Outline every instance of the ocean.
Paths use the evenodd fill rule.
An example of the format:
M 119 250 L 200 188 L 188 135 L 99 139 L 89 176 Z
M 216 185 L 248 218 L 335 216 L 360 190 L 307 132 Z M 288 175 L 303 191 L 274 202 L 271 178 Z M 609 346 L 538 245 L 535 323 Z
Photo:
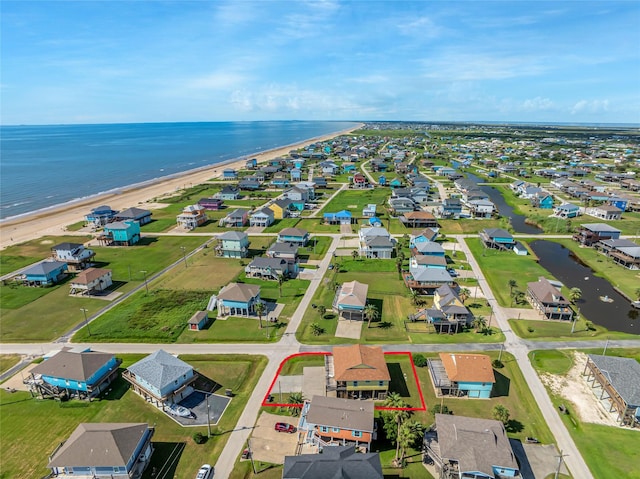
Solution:
M 195 169 L 239 158 L 250 158 L 258 153 L 344 130 L 357 125 L 352 122 L 302 121 L 266 121 L 262 122 L 215 122 L 25 126 L 0 126 L 0 219 L 5 219 L 79 199 Z

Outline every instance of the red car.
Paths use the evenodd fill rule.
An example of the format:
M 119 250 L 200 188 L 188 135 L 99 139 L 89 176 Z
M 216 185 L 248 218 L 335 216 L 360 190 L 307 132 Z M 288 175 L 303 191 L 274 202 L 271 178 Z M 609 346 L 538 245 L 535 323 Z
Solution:
M 277 432 L 281 432 L 294 433 L 296 430 L 294 426 L 290 424 L 286 423 L 279 422 L 275 424 L 275 429 Z

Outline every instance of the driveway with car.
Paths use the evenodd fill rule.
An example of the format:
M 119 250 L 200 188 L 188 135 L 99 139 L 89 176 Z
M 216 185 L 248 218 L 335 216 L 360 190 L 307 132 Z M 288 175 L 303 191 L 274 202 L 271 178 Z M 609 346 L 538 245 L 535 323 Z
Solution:
M 250 439 L 250 447 L 254 460 L 276 464 L 283 464 L 285 455 L 295 455 L 296 448 L 298 443 L 298 433 L 279 432 L 275 430 L 276 423 L 284 423 L 297 427 L 297 418 L 289 416 L 284 416 L 263 412 L 259 417 Z

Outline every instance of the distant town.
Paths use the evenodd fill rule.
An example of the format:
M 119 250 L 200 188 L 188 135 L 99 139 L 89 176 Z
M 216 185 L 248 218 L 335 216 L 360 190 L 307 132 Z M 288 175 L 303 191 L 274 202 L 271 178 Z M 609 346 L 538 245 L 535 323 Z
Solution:
M 640 129 L 611 127 L 373 122 L 349 133 L 291 150 L 285 155 L 223 166 L 208 180 L 120 208 L 107 203 L 89 206 L 83 217 L 57 231 L 43 230 L 38 238 L 8 246 L 1 252 L 0 419 L 2 478 L 121 479 L 367 479 L 400 478 L 455 479 L 640 478 L 636 447 L 640 439 Z

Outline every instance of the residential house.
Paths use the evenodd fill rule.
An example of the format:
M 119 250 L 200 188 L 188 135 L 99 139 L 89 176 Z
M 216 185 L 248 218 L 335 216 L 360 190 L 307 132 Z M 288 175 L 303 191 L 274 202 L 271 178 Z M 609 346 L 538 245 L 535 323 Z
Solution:
M 302 177 L 302 173 L 301 169 L 297 168 L 292 168 L 290 171 L 290 178 L 292 182 L 294 182 L 301 181 Z
M 328 478 L 371 479 L 384 479 L 379 453 L 359 453 L 354 446 L 332 446 L 323 448 L 321 454 L 303 454 L 291 456 L 285 456 L 282 475 L 282 479 L 324 479 Z
M 385 186 L 387 185 L 387 181 L 386 176 L 381 174 L 378 179 L 378 184 L 381 186 Z
M 289 178 L 284 174 L 286 173 L 276 173 L 273 177 L 270 183 L 272 187 L 277 188 L 286 188 L 290 186 L 290 182 Z
M 435 414 L 435 424 L 424 435 L 424 451 L 425 461 L 433 462 L 438 477 L 474 478 L 479 479 L 492 479 L 521 478 L 518 463 L 505 429 L 502 422 L 489 419 L 472 418 L 458 415 Z
M 269 207 L 274 213 L 274 219 L 283 219 L 289 217 L 294 212 L 298 210 L 294 205 L 292 201 L 288 199 L 277 199 L 270 204 Z
M 329 385 L 327 390 L 335 390 L 338 398 L 384 400 L 389 390 L 390 375 L 382 349 L 378 346 L 368 346 L 355 344 L 348 346 L 337 346 L 333 348 L 332 356 L 328 356 L 327 361 L 332 362 L 334 374 L 329 379 Z M 328 368 L 331 372 L 331 364 Z
M 363 315 L 367 300 L 368 285 L 354 280 L 354 281 L 344 283 L 338 287 L 332 305 L 332 309 L 342 317 L 349 320 L 353 319 L 360 320 L 364 319 Z
M 187 326 L 189 330 L 199 331 L 205 328 L 209 322 L 208 311 L 198 311 L 187 321 Z
M 274 212 L 269 208 L 266 207 L 256 211 L 250 215 L 250 223 L 249 223 L 251 227 L 267 227 L 274 223 Z
M 577 231 L 573 236 L 574 240 L 585 246 L 591 246 L 600 241 L 610 239 L 620 239 L 621 230 L 604 223 L 594 223 L 592 224 L 581 224 Z
M 85 399 L 92 399 L 107 389 L 109 385 L 118 375 L 118 368 L 122 361 L 111 354 L 94 351 L 88 348 L 65 348 L 44 360 L 30 371 L 29 376 L 24 382 L 34 394 L 40 395 L 42 398 L 49 397 L 60 399 L 72 398 Z
M 327 180 L 325 177 L 319 176 L 314 176 L 312 180 L 314 184 L 315 184 L 317 188 L 327 188 L 328 186 Z
M 328 175 L 332 176 L 338 173 L 339 171 L 339 166 L 335 163 L 331 161 L 324 161 L 318 164 L 318 166 L 323 175 Z M 315 177 L 314 180 L 315 182 Z
M 116 221 L 134 221 L 138 222 L 141 226 L 150 223 L 152 219 L 152 212 L 148 210 L 135 207 L 132 207 L 119 212 L 112 218 Z
M 615 207 L 621 210 L 621 212 L 626 211 L 632 198 L 617 196 L 611 196 L 606 200 L 607 204 Z
M 336 225 L 340 225 L 345 224 L 350 225 L 354 220 L 351 213 L 347 210 L 342 210 L 336 213 L 324 213 L 323 216 L 324 222 L 329 224 Z
M 571 321 L 574 313 L 570 306 L 570 303 L 564 297 L 560 291 L 560 289 L 552 284 L 545 277 L 539 277 L 538 281 L 527 283 L 527 298 L 534 309 L 538 310 L 541 315 L 546 319 L 561 320 L 566 320 Z
M 412 211 L 405 213 L 399 217 L 400 221 L 408 228 L 438 228 L 438 223 L 436 219 L 432 213 L 424 211 Z
M 107 205 L 102 205 L 92 209 L 89 214 L 86 215 L 85 218 L 89 223 L 93 223 L 97 227 L 102 226 L 112 221 L 117 212 L 116 210 L 111 209 L 111 207 Z
M 640 426 L 640 387 L 640 365 L 635 359 L 619 357 L 589 354 L 583 373 L 586 377 L 587 383 L 592 383 L 592 388 L 598 388 L 596 395 L 599 391 L 599 401 L 606 401 L 609 405 L 609 412 L 617 412 L 617 420 L 620 425 L 636 428 Z
M 304 210 L 304 204 L 309 201 L 309 190 L 306 188 L 298 186 L 294 186 L 284 191 L 283 197 L 292 201 L 296 204 L 296 208 L 301 211 Z M 298 203 L 302 205 L 302 207 L 297 207 Z
M 385 228 L 379 227 L 370 227 L 366 228 L 361 228 L 359 232 L 359 254 L 367 258 L 390 259 L 392 258 L 396 240 L 392 238 L 390 234 Z
M 374 403 L 370 401 L 361 401 L 314 395 L 310 401 L 306 401 L 301 412 L 298 429 L 303 443 L 324 448 L 335 445 L 350 446 L 354 448 L 362 448 L 369 451 L 372 440 L 376 438 L 374 415 Z
M 442 203 L 438 208 L 438 213 L 441 218 L 453 218 L 458 219 L 462 211 L 462 206 L 461 202 L 459 198 L 445 198 Z
M 44 260 L 24 270 L 20 278 L 22 284 L 29 286 L 51 286 L 62 280 L 65 276 L 65 272 L 67 269 L 67 265 L 65 262 L 55 261 L 50 261 Z
M 444 317 L 448 323 L 456 323 L 456 331 L 458 326 L 463 326 L 467 325 L 472 317 L 472 315 L 469 310 L 465 307 L 456 290 L 449 285 L 443 285 L 434 291 L 433 307 L 443 313 Z
M 233 180 L 237 179 L 238 173 L 237 175 L 237 170 L 228 168 L 223 170 L 223 180 Z
M 219 316 L 243 316 L 247 317 L 251 315 L 255 314 L 255 305 L 260 301 L 260 286 L 249 284 L 232 282 L 221 289 L 217 296 Z
M 245 168 L 248 169 L 252 170 L 257 168 L 258 163 L 256 158 L 254 158 L 252 159 L 246 160 L 245 164 Z
M 431 242 L 435 242 L 438 234 L 438 229 L 425 228 L 425 229 L 411 235 L 410 236 L 410 245 L 409 243 L 410 248 L 415 248 L 417 244 Z M 443 250 L 442 250 L 444 255 L 444 248 Z
M 580 207 L 576 205 L 569 203 L 564 203 L 564 204 L 554 207 L 554 216 L 562 218 L 568 218 L 566 219 L 574 218 L 580 215 Z
M 503 229 L 497 228 L 487 228 L 479 233 L 480 238 L 485 246 L 485 247 L 489 248 L 507 250 L 511 250 L 516 242 L 510 233 Z
M 80 423 L 67 439 L 58 445 L 54 452 L 50 455 L 47 467 L 52 470 L 51 476 L 61 479 L 104 478 L 117 479 L 140 479 L 144 471 L 150 463 L 153 450 L 151 441 L 155 430 L 146 423 Z
M 96 268 L 89 268 L 82 271 L 74 278 L 70 281 L 70 294 L 75 294 L 92 295 L 107 290 L 112 284 L 112 272 L 110 269 Z
M 524 256 L 528 255 L 528 251 L 526 247 L 520 242 L 516 242 L 512 248 L 514 252 L 518 255 L 520 255 Z
M 408 273 L 403 273 L 403 278 L 406 286 L 411 289 L 417 291 L 421 294 L 433 294 L 436 289 L 444 285 L 454 285 L 454 280 L 453 279 L 446 269 L 436 268 L 410 268 Z
M 377 206 L 376 204 L 368 204 L 362 211 L 362 216 L 367 217 L 374 217 L 376 216 L 376 212 Z
M 403 185 L 402 181 L 398 178 L 394 178 L 388 182 L 389 186 L 393 189 L 397 188 L 401 188 Z
M 626 268 L 634 270 L 640 269 L 640 245 L 626 239 L 611 239 L 607 240 L 601 240 L 595 244 L 596 249 L 602 252 L 611 258 L 615 262 Z
M 316 185 L 313 181 L 301 181 L 297 183 L 294 186 L 303 191 L 304 196 L 300 199 L 305 199 L 305 201 L 311 201 L 316 199 L 315 191 Z
M 104 226 L 102 234 L 98 238 L 99 243 L 106 245 L 127 246 L 132 246 L 140 241 L 140 225 L 135 221 L 126 221 L 122 222 L 114 222 Z
M 154 405 L 164 410 L 165 407 L 179 402 L 191 395 L 194 390 L 193 385 L 199 376 L 189 364 L 170 354 L 160 349 L 128 367 L 122 374 L 123 379 L 130 383 L 132 390 Z
M 411 256 L 409 260 L 410 269 L 425 268 L 430 268 L 447 269 L 447 259 L 443 256 L 427 255 L 417 254 Z
M 416 205 L 414 201 L 410 198 L 406 197 L 391 197 L 388 201 L 389 206 L 393 214 L 398 216 L 408 212 L 412 212 L 416 210 Z
M 586 208 L 586 214 L 605 220 L 620 220 L 622 216 L 623 210 L 615 206 L 606 204 Z
M 346 162 L 341 165 L 342 172 L 347 174 L 350 173 L 354 173 L 356 170 L 356 165 L 353 163 L 349 162 Z
M 214 195 L 214 197 L 225 201 L 234 200 L 238 200 L 240 197 L 240 190 L 237 186 L 233 185 L 225 185 L 219 192 Z
M 433 383 L 439 396 L 450 396 L 487 399 L 491 397 L 491 392 L 496 381 L 490 357 L 482 354 L 469 354 L 439 353 L 439 359 L 429 359 L 428 365 Z
M 224 202 L 222 199 L 217 198 L 203 198 L 198 201 L 198 205 L 206 210 L 218 211 L 223 208 Z
M 259 257 L 254 257 L 252 261 L 245 267 L 245 272 L 248 277 L 258 278 L 266 280 L 272 280 L 277 281 L 280 277 L 285 278 L 294 278 L 298 272 L 298 264 L 295 262 L 290 262 L 283 258 Z
M 471 200 L 468 204 L 471 216 L 474 218 L 491 218 L 497 210 L 493 202 L 489 200 Z
M 300 246 L 306 246 L 309 240 L 309 234 L 306 230 L 298 228 L 285 228 L 278 233 L 277 241 L 280 242 L 291 243 L 296 244 Z
M 554 201 L 553 196 L 543 191 L 531 197 L 531 206 L 542 209 L 552 209 L 554 205 Z
M 275 258 L 283 258 L 291 262 L 298 262 L 298 252 L 299 246 L 293 243 L 275 242 L 267 249 L 266 254 L 268 257 Z
M 246 209 L 239 208 L 232 211 L 219 221 L 219 226 L 224 226 L 230 228 L 240 228 L 246 226 L 248 223 L 250 210 Z
M 248 256 L 250 243 L 248 235 L 244 232 L 236 231 L 228 231 L 218 236 L 218 243 L 215 249 L 218 256 L 230 258 L 244 258 Z
M 353 188 L 358 189 L 364 189 L 369 187 L 369 184 L 367 178 L 362 173 L 358 172 L 359 173 L 355 173 L 352 179 L 353 184 Z
M 76 272 L 81 271 L 91 265 L 91 260 L 95 257 L 95 253 L 93 250 L 85 248 L 83 244 L 65 242 L 57 245 L 52 248 L 52 256 L 54 260 L 66 263 L 69 272 Z
M 204 208 L 197 204 L 195 205 L 191 205 L 184 207 L 182 213 L 178 215 L 176 220 L 178 226 L 188 230 L 192 230 L 204 224 L 208 221 L 208 217 Z
M 238 186 L 240 190 L 252 191 L 256 191 L 260 189 L 261 185 L 258 179 L 256 178 L 252 178 L 246 177 L 239 181 Z

